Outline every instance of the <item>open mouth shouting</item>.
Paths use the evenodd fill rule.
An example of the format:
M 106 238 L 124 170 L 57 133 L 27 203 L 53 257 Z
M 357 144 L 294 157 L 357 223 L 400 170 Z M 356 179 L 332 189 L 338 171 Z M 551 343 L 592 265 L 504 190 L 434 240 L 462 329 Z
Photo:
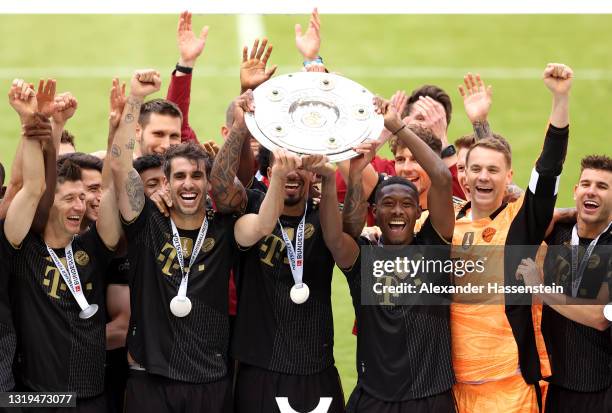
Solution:
M 584 211 L 590 214 L 597 212 L 597 211 L 600 206 L 600 205 L 597 201 L 591 200 L 585 200 L 583 203 L 583 207 Z
M 295 196 L 299 195 L 302 184 L 300 182 L 296 181 L 288 181 L 285 185 L 285 192 L 287 196 Z
M 184 205 L 189 207 L 194 206 L 196 206 L 196 202 L 198 195 L 196 192 L 183 192 L 179 194 L 179 197 Z
M 481 185 L 476 185 L 475 190 L 476 188 L 476 193 L 482 195 L 489 195 L 493 192 L 493 188 L 489 186 Z
M 403 232 L 406 226 L 406 220 L 402 218 L 394 218 L 388 222 L 388 227 L 391 234 L 399 234 Z

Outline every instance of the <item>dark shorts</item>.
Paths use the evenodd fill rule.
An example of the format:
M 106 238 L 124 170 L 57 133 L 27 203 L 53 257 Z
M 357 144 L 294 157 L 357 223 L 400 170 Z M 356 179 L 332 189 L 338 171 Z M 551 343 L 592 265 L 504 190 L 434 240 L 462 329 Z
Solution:
M 124 404 L 126 384 L 128 375 L 127 349 L 125 347 L 112 350 L 106 351 L 105 384 L 105 393 L 109 413 L 122 413 Z
M 347 406 L 347 413 L 455 413 L 457 410 L 452 390 L 436 395 L 420 399 L 393 402 L 383 401 L 375 398 L 366 393 L 358 385 L 352 393 Z
M 232 413 L 231 382 L 228 377 L 214 382 L 201 384 L 182 382 L 141 371 L 130 370 L 126 388 L 125 412 L 130 413 L 198 413 L 202 412 L 211 413 Z
M 612 412 L 612 410 L 606 410 L 606 394 L 608 390 L 604 390 L 599 392 L 580 392 L 569 390 L 551 383 L 548 388 L 546 397 L 545 408 L 545 413 L 577 413 Z
M 280 412 L 276 397 L 288 398 L 288 402 L 292 409 L 299 412 L 310 412 L 318 406 L 322 397 L 331 397 L 331 404 L 327 413 L 345 413 L 344 397 L 338 372 L 334 365 L 319 373 L 311 375 L 291 375 L 274 372 L 249 365 L 240 364 L 238 368 L 235 395 L 235 413 L 276 413 Z

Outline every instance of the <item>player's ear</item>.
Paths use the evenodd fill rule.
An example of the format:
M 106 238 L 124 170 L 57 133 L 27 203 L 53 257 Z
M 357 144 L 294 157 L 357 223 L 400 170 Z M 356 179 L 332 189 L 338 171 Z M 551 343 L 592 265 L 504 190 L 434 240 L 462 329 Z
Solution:
M 420 219 L 422 213 L 422 209 L 421 209 L 420 205 L 417 205 L 417 213 L 415 221 L 419 219 Z
M 508 185 L 512 183 L 513 175 L 513 170 L 511 169 L 510 168 L 507 174 L 506 180 L 506 184 Z
M 573 194 L 573 200 L 576 201 L 577 197 L 576 193 L 578 186 L 578 184 L 576 184 L 574 185 Z
M 230 131 L 230 129 L 225 125 L 224 124 L 221 128 L 221 135 L 224 141 L 226 140 L 229 135 Z
M 268 180 L 271 180 L 272 176 L 272 170 L 271 166 L 268 166 L 267 169 L 267 176 Z
M 142 142 L 142 128 L 140 124 L 138 123 L 136 123 L 136 130 L 135 132 L 136 140 L 140 145 Z

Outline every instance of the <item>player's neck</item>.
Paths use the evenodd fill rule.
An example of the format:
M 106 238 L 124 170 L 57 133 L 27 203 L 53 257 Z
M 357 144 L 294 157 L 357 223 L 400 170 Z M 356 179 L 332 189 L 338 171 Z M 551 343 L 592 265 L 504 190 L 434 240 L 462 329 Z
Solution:
M 427 198 L 428 191 L 426 191 L 419 195 L 419 204 L 422 210 L 426 210 L 428 209 L 428 205 Z
M 199 211 L 192 215 L 188 215 L 182 214 L 178 211 L 172 208 L 170 210 L 170 216 L 173 221 L 178 228 L 185 230 L 191 230 L 200 229 L 205 216 L 206 210 L 204 207 L 201 211 Z
M 607 227 L 611 221 L 603 221 L 591 223 L 587 223 L 579 218 L 577 220 L 577 228 L 578 236 L 581 238 L 593 239 L 600 235 Z
M 62 228 L 58 228 L 52 225 L 48 224 L 44 227 L 43 235 L 43 239 L 46 245 L 54 249 L 64 248 L 72 241 L 73 235 L 67 232 Z
M 501 207 L 501 202 L 499 205 L 488 207 L 481 206 L 475 205 L 472 201 L 471 206 L 471 212 L 473 221 L 477 220 L 491 216 L 495 211 Z
M 290 206 L 285 204 L 282 213 L 282 215 L 287 216 L 302 216 L 304 213 L 305 206 L 305 202 L 303 200 L 295 204 Z

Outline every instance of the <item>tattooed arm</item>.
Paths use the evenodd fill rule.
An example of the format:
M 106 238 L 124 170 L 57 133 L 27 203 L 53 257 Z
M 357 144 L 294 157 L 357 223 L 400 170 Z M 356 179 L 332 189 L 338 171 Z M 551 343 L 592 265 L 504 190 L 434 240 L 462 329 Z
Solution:
M 464 78 L 464 82 L 465 86 L 459 86 L 459 91 L 463 99 L 466 113 L 473 126 L 474 133 L 477 141 L 478 140 L 493 136 L 487 119 L 492 103 L 492 86 L 486 86 L 478 73 L 475 77 L 469 72 Z
M 110 151 L 110 163 L 118 205 L 121 216 L 125 221 L 130 222 L 137 218 L 143 209 L 145 201 L 144 187 L 139 175 L 133 167 L 133 152 L 135 145 L 136 123 L 140 113 L 140 109 L 145 97 L 159 90 L 161 85 L 160 74 L 152 70 L 143 70 L 135 73 L 131 81 L 131 92 L 125 104 L 119 124 Z
M 245 211 L 247 198 L 245 189 L 236 176 L 240 162 L 240 155 L 245 142 L 251 137 L 244 121 L 245 112 L 252 112 L 254 109 L 252 92 L 248 90 L 237 99 L 234 103 L 234 122 L 228 138 L 215 158 L 211 172 L 210 181 L 212 188 L 212 195 L 218 210 L 223 213 L 241 212 Z
M 377 145 L 377 141 L 366 143 L 353 149 L 362 155 L 351 159 L 350 162 L 347 183 L 347 192 L 345 198 L 342 216 L 342 223 L 343 231 L 354 238 L 359 237 L 365 225 L 368 205 L 367 200 L 372 191 L 376 191 L 376 185 L 370 188 L 366 196 L 363 181 L 363 177 L 364 171 L 371 167 L 370 163 L 376 153 Z

